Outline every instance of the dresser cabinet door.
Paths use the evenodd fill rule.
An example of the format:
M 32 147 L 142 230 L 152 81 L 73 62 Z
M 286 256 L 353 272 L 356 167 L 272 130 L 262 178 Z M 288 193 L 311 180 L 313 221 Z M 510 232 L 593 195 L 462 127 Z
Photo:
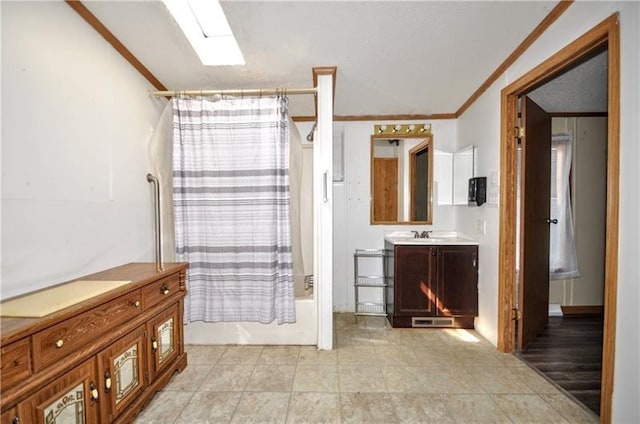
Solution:
M 181 343 L 182 330 L 179 326 L 180 321 L 178 318 L 180 309 L 178 302 L 159 314 L 149 322 L 149 328 L 150 339 L 149 344 L 151 351 L 150 359 L 151 377 L 152 379 L 167 366 L 178 356 Z
M 98 423 L 99 393 L 96 381 L 95 359 L 90 359 L 42 388 L 18 405 L 18 415 L 20 423 L 47 424 L 91 424 Z
M 102 422 L 112 422 L 130 403 L 136 399 L 139 393 L 143 391 L 146 385 L 145 378 L 147 370 L 145 334 L 145 327 L 140 327 L 117 341 L 98 355 L 98 370 L 102 396 Z
M 401 246 L 396 246 L 395 271 L 395 314 L 406 316 L 436 316 L 435 308 L 437 300 L 436 285 L 436 247 L 416 246 Z

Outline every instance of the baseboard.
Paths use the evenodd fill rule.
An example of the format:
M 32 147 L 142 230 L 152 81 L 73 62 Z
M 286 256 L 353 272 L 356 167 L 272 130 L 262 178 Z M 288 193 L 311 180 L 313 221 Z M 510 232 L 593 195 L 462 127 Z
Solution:
M 572 306 L 568 305 L 561 306 L 563 315 L 566 316 L 583 316 L 587 315 L 592 316 L 602 316 L 604 313 L 604 305 L 576 305 Z

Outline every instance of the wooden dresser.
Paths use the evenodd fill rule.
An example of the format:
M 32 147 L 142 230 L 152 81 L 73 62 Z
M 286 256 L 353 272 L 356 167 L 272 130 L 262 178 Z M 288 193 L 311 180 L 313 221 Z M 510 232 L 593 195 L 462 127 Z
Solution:
M 150 401 L 156 392 L 162 389 L 176 371 L 182 371 L 187 363 L 183 339 L 183 309 L 187 263 L 165 264 L 164 271 L 156 271 L 155 263 L 131 263 L 5 301 L 0 312 L 13 315 L 0 317 L 1 371 L 0 376 L 1 424 L 70 423 L 129 423 Z M 31 306 L 38 301 L 49 306 L 67 293 L 73 298 L 91 284 L 100 294 L 85 294 L 85 299 L 51 313 L 42 307 L 40 314 L 28 311 L 31 317 L 15 317 L 25 313 L 11 310 Z

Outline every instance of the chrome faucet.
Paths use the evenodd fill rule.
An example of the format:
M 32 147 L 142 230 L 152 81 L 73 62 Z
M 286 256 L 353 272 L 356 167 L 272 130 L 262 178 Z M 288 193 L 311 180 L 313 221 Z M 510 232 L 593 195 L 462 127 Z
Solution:
M 419 232 L 414 230 L 410 231 L 413 233 L 414 233 L 414 238 L 419 238 L 420 236 Z
M 429 238 L 430 234 L 431 231 L 425 231 L 427 230 L 423 231 L 420 235 L 420 238 Z

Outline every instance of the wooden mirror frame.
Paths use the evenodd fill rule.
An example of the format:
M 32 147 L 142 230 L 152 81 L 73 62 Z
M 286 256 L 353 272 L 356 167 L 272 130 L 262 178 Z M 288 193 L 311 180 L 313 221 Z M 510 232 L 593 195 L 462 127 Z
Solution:
M 370 225 L 431 225 L 433 221 L 433 165 L 434 159 L 433 138 L 433 134 L 411 135 L 407 135 L 403 136 L 400 134 L 396 137 L 386 134 L 380 135 L 371 135 L 370 148 Z M 425 141 L 413 147 L 409 152 L 410 159 L 409 172 L 411 182 L 410 191 L 411 193 L 410 206 L 413 212 L 413 202 L 415 190 L 415 156 L 426 148 L 428 164 L 427 177 L 428 190 L 427 193 L 427 220 L 418 221 L 414 220 L 406 221 L 390 220 L 378 221 L 374 220 L 374 149 L 376 140 L 388 140 L 393 138 L 402 139 L 421 139 Z

